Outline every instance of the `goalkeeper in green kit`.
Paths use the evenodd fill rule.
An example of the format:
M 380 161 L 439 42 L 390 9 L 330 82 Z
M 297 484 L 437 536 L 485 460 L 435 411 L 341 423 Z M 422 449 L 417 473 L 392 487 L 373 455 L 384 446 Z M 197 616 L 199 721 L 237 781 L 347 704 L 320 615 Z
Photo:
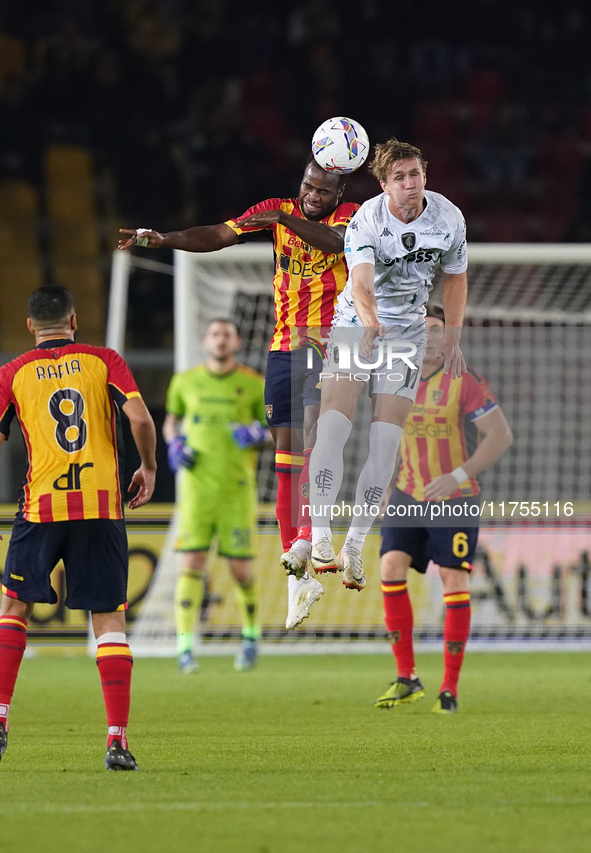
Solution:
M 179 667 L 183 673 L 194 672 L 198 667 L 193 648 L 196 624 L 204 593 L 204 574 L 207 557 L 212 541 L 216 536 L 219 555 L 227 558 L 236 586 L 236 594 L 242 617 L 242 645 L 233 665 L 239 671 L 251 669 L 257 661 L 257 642 L 260 636 L 257 595 L 252 570 L 252 560 L 257 517 L 256 450 L 266 439 L 264 395 L 264 380 L 260 375 L 237 362 L 235 355 L 242 342 L 233 321 L 222 319 L 209 322 L 203 344 L 208 357 L 206 363 L 173 376 L 167 393 L 167 415 L 162 430 L 168 446 L 168 460 L 173 471 L 181 471 L 178 500 L 179 526 L 176 548 L 181 554 L 181 566 L 175 594 L 175 606 Z

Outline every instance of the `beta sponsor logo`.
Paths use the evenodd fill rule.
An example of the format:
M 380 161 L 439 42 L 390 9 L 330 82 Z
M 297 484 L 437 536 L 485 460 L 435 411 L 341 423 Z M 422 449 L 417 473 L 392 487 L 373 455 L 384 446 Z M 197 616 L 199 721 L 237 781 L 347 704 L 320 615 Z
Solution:
M 295 236 L 296 235 L 290 235 L 287 241 L 287 245 L 292 246 L 296 248 L 302 248 L 304 251 L 309 253 L 313 251 L 313 247 Z
M 440 411 L 440 408 L 427 407 L 422 405 L 417 404 L 413 404 L 412 411 L 413 415 L 422 415 L 426 414 L 433 415 L 438 415 Z

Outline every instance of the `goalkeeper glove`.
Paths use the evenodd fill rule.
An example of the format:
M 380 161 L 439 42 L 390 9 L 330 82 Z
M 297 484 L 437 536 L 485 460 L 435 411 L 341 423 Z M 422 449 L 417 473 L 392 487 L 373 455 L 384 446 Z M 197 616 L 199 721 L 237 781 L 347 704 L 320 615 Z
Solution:
M 195 464 L 197 456 L 197 452 L 186 443 L 186 436 L 178 436 L 168 444 L 168 461 L 170 469 L 176 473 L 181 467 L 189 469 Z
M 265 440 L 266 434 L 266 429 L 256 420 L 249 425 L 241 425 L 234 429 L 232 434 L 236 442 L 241 449 L 245 449 L 261 443 Z

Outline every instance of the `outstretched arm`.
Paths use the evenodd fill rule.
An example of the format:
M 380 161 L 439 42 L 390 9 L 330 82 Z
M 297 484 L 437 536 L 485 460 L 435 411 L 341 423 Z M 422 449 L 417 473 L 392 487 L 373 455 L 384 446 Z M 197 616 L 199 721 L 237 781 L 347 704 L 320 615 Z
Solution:
M 272 228 L 274 224 L 280 224 L 287 228 L 307 243 L 324 253 L 331 254 L 341 254 L 344 249 L 344 243 L 345 225 L 339 225 L 331 226 L 325 223 L 305 219 L 288 214 L 278 208 L 253 214 L 239 221 L 240 227 L 250 227 L 260 229 L 267 229 Z
M 141 464 L 134 474 L 128 491 L 138 493 L 129 501 L 129 509 L 136 509 L 149 501 L 154 491 L 157 464 L 155 456 L 156 444 L 156 432 L 153 420 L 143 400 L 139 397 L 133 397 L 123 404 L 122 409 L 129 419 L 133 438 L 140 456 Z
M 191 252 L 211 252 L 239 243 L 240 237 L 225 223 L 211 226 L 198 226 L 182 231 L 160 233 L 151 229 L 120 229 L 120 233 L 131 236 L 119 239 L 118 249 L 124 250 L 136 245 L 146 248 L 157 248 L 164 247 L 183 250 Z

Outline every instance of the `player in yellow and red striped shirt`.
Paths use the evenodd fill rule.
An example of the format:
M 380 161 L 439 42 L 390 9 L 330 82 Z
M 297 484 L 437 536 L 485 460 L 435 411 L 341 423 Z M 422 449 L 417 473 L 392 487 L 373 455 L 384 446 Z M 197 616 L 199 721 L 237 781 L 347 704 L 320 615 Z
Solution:
M 277 514 L 284 551 L 281 564 L 289 575 L 289 609 L 286 627 L 295 628 L 308 614 L 309 608 L 323 591 L 318 581 L 304 574 L 310 550 L 310 516 L 307 510 L 309 483 L 308 465 L 320 406 L 319 375 L 322 369 L 321 357 L 314 352 L 312 368 L 307 365 L 307 339 L 318 337 L 331 326 L 336 300 L 346 284 L 347 272 L 344 256 L 344 235 L 346 226 L 358 208 L 357 204 L 342 202 L 344 176 L 322 170 L 310 156 L 305 169 L 297 198 L 266 200 L 252 207 L 239 217 L 217 225 L 193 227 L 185 231 L 162 234 L 149 229 L 121 229 L 122 233 L 130 236 L 120 240 L 119 249 L 138 245 L 153 248 L 164 246 L 194 252 L 210 252 L 243 242 L 246 234 L 266 229 L 272 233 L 276 262 L 273 280 L 276 323 L 268 356 L 265 387 L 267 421 L 276 444 L 276 470 L 278 478 Z
M 34 603 L 54 603 L 58 600 L 49 577 L 60 559 L 64 562 L 67 592 L 65 604 L 72 609 L 90 610 L 97 643 L 97 658 L 107 713 L 108 727 L 106 769 L 137 770 L 136 762 L 127 747 L 126 730 L 129 712 L 132 659 L 125 632 L 128 565 L 127 539 L 122 507 L 121 458 L 118 423 L 120 409 L 127 415 L 142 464 L 133 475 L 130 491 L 138 491 L 129 504 L 132 509 L 147 503 L 154 491 L 156 435 L 153 422 L 124 360 L 112 350 L 76 343 L 76 316 L 70 291 L 56 284 L 38 288 L 28 299 L 28 329 L 35 334 L 36 348 L 0 367 L 0 445 L 9 438 L 11 421 L 17 417 L 27 446 L 28 469 L 10 541 L 4 570 L 0 614 L 0 757 L 6 748 L 8 711 L 26 643 L 26 628 Z
M 479 488 L 476 476 L 495 462 L 512 444 L 511 431 L 485 380 L 471 369 L 456 378 L 444 373 L 441 351 L 444 329 L 443 308 L 427 305 L 428 340 L 417 395 L 406 422 L 400 446 L 400 467 L 382 526 L 381 571 L 385 618 L 398 668 L 398 678 L 375 705 L 386 709 L 424 696 L 423 685 L 416 675 L 412 635 L 413 615 L 406 580 L 409 567 L 424 573 L 431 560 L 440 567 L 446 611 L 444 629 L 445 672 L 438 699 L 432 710 L 438 713 L 453 713 L 457 707 L 457 686 L 470 624 L 469 579 L 478 536 Z

